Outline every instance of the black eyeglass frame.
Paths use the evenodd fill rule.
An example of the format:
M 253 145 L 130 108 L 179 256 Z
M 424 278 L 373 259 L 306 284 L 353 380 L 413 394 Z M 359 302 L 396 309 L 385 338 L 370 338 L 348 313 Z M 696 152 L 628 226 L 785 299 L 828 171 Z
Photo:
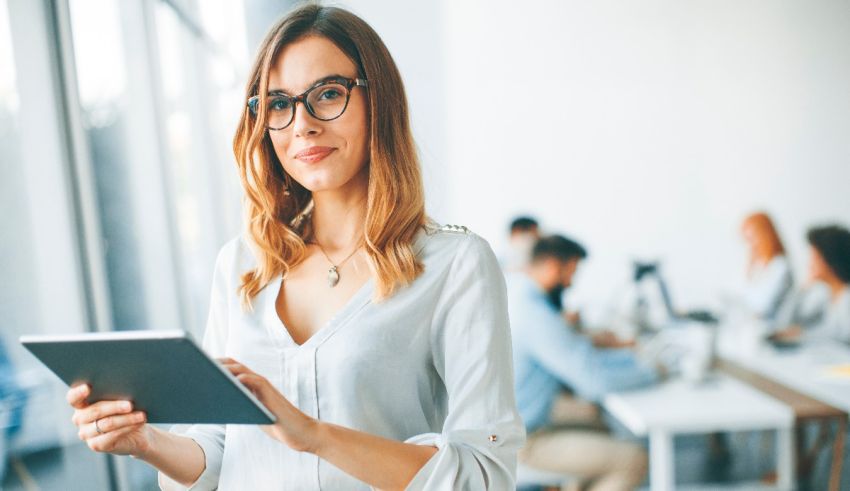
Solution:
M 289 100 L 292 105 L 292 109 L 290 120 L 284 125 L 278 128 L 273 128 L 267 125 L 266 126 L 267 130 L 276 131 L 283 130 L 292 124 L 295 115 L 296 105 L 300 101 L 312 117 L 321 121 L 331 121 L 337 119 L 344 113 L 348 106 L 353 88 L 359 86 L 364 88 L 368 88 L 368 81 L 363 78 L 358 78 L 333 77 L 319 81 L 298 96 L 291 96 L 281 93 L 270 94 L 267 98 L 272 97 L 283 97 Z M 328 119 L 324 119 L 316 115 L 312 107 L 307 101 L 308 96 L 312 91 L 330 84 L 339 84 L 346 87 L 346 97 L 345 104 L 338 115 Z M 257 118 L 259 108 L 260 98 L 259 94 L 248 98 L 247 105 L 252 115 Z

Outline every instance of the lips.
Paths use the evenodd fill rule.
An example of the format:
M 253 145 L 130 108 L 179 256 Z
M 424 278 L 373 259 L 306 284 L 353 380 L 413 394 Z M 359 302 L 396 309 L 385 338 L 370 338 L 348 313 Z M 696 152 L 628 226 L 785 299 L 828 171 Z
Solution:
M 313 163 L 320 161 L 336 150 L 334 147 L 313 146 L 300 151 L 295 154 L 295 158 L 304 162 Z

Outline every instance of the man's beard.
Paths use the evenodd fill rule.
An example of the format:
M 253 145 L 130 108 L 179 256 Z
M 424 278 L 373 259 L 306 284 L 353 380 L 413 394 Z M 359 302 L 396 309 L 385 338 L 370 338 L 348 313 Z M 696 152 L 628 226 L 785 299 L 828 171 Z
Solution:
M 566 288 L 564 285 L 556 285 L 547 292 L 547 298 L 549 302 L 556 310 L 561 311 L 563 307 L 563 293 Z

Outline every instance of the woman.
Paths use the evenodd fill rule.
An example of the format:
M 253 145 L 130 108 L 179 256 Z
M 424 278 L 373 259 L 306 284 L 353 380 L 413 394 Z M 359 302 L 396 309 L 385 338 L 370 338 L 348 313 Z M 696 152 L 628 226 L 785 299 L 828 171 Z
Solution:
M 247 234 L 226 244 L 217 258 L 209 319 L 204 339 L 205 349 L 215 356 L 277 416 L 277 423 L 264 427 L 229 425 L 194 425 L 183 434 L 167 433 L 144 424 L 144 416 L 124 401 L 82 402 L 91 389 L 84 385 L 68 391 L 81 437 L 93 450 L 132 455 L 158 468 L 162 488 L 223 489 L 511 489 L 517 452 L 525 434 L 515 407 L 505 287 L 496 258 L 485 241 L 461 227 L 436 227 L 425 216 L 421 178 L 408 121 L 407 104 L 399 72 L 383 42 L 363 20 L 344 10 L 307 5 L 292 12 L 273 27 L 262 44 L 247 86 L 247 105 L 234 140 L 235 153 L 246 194 Z
M 806 234 L 810 247 L 809 278 L 809 286 L 795 297 L 781 317 L 784 326 L 790 326 L 776 333 L 774 340 L 792 342 L 802 340 L 830 340 L 850 343 L 850 231 L 842 227 L 833 225 L 813 228 Z
M 745 298 L 747 306 L 754 315 L 768 324 L 772 325 L 781 306 L 792 290 L 793 280 L 790 266 L 785 254 L 785 250 L 771 219 L 764 213 L 754 213 L 745 219 L 741 228 L 741 233 L 750 247 Z

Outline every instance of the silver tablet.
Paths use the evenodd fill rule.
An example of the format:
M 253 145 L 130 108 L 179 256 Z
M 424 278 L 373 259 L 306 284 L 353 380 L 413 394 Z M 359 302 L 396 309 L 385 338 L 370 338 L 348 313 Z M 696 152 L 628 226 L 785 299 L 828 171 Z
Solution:
M 19 339 L 23 345 L 69 386 L 85 382 L 93 388 L 88 402 L 104 400 L 130 400 L 134 402 L 134 409 L 145 411 L 149 423 L 228 424 L 272 424 L 276 418 L 232 374 L 202 351 L 185 331 L 120 331 L 66 335 L 26 335 Z

